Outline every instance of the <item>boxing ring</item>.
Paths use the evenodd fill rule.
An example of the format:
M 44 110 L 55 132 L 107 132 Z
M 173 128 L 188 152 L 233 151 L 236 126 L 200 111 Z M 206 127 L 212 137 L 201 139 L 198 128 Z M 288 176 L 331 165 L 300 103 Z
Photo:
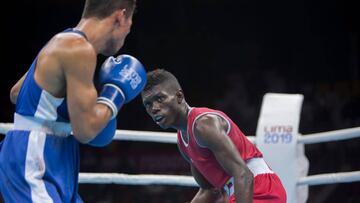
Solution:
M 190 176 L 168 175 L 146 175 L 142 174 L 136 175 L 131 175 L 119 173 L 80 173 L 79 183 L 86 184 L 111 184 L 134 185 L 148 185 L 152 184 L 184 186 L 196 187 L 198 186 L 194 179 Z M 120 141 L 131 141 L 154 142 L 173 144 L 176 144 L 176 133 L 141 131 L 121 130 L 117 130 L 113 140 Z M 303 135 L 298 141 L 299 144 L 314 144 L 318 143 L 336 141 L 352 139 L 360 137 L 360 127 L 346 129 Z M 354 171 L 350 172 L 332 173 L 313 175 L 298 179 L 297 185 L 317 185 L 341 183 L 354 182 L 360 181 L 360 171 Z M 13 123 L 0 123 L 0 133 L 4 134 L 13 127 Z M 248 139 L 255 144 L 255 136 L 248 136 Z
M 195 181 L 192 176 L 171 175 L 143 174 L 133 175 L 121 173 L 80 173 L 79 179 L 79 183 L 84 184 L 110 184 L 133 185 L 168 185 L 190 187 L 199 187 Z M 317 185 L 356 182 L 360 181 L 360 169 L 359 171 L 341 172 L 328 173 L 313 175 L 306 175 L 302 177 L 296 177 L 296 187 L 305 187 Z M 317 133 L 302 135 L 299 133 L 296 141 L 296 145 L 304 145 L 345 140 L 360 138 L 360 127 L 353 127 L 355 128 L 344 129 L 326 132 Z M 121 130 L 117 130 L 113 140 L 116 141 L 131 141 L 152 142 L 172 144 L 177 144 L 177 138 L 176 133 L 145 131 Z M 13 127 L 13 123 L 0 123 L 0 134 L 5 134 Z M 246 136 L 250 141 L 258 146 L 256 136 Z M 306 192 L 306 198 L 298 202 L 305 202 L 307 198 L 307 189 Z M 288 201 L 292 203 L 296 201 Z

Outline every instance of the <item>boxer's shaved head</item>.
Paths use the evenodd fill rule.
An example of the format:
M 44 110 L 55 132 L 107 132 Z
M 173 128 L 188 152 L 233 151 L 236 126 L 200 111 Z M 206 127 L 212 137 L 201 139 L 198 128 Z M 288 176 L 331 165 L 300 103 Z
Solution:
M 143 91 L 145 92 L 152 89 L 155 86 L 160 86 L 160 85 L 167 89 L 171 91 L 177 91 L 182 89 L 176 77 L 171 73 L 163 69 L 156 69 L 147 73 L 147 83 Z

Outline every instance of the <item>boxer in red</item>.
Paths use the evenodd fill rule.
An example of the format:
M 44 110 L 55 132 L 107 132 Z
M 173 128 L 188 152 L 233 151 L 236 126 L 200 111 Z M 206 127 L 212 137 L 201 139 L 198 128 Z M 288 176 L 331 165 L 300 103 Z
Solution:
M 191 203 L 206 203 L 223 201 L 234 203 L 286 203 L 286 193 L 279 178 L 264 161 L 262 154 L 246 137 L 232 120 L 227 115 L 220 111 L 207 108 L 190 107 L 185 100 L 184 93 L 176 77 L 169 72 L 163 69 L 157 69 L 147 73 L 147 83 L 141 94 L 144 107 L 145 107 L 147 112 L 158 125 L 164 129 L 173 128 L 177 130 L 177 141 L 179 150 L 184 158 L 188 161 L 191 167 L 191 171 L 200 188 L 198 192 L 192 200 Z

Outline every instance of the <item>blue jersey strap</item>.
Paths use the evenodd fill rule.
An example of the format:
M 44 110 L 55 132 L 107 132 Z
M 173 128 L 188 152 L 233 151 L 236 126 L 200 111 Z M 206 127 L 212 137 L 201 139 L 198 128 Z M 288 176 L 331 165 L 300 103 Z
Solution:
M 77 29 L 73 28 L 68 28 L 62 32 L 71 32 L 79 34 L 85 38 L 87 41 L 88 39 L 85 33 Z

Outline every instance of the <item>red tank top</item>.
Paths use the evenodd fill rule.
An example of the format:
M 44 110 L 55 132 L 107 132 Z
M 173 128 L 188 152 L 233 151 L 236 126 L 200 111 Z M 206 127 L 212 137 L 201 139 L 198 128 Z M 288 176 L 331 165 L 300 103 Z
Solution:
M 214 155 L 208 148 L 200 146 L 195 139 L 193 133 L 193 129 L 195 121 L 201 116 L 205 114 L 215 114 L 220 116 L 225 119 L 228 123 L 229 128 L 227 134 L 235 145 L 241 156 L 244 161 L 248 160 L 255 157 L 262 157 L 262 153 L 250 142 L 233 121 L 225 114 L 223 112 L 207 108 L 192 108 L 188 115 L 187 131 L 189 138 L 187 143 L 183 139 L 179 130 L 177 133 L 178 138 L 177 141 L 180 149 L 189 158 L 192 163 L 205 178 L 214 186 L 218 188 L 222 188 L 226 182 L 231 176 L 227 174 L 217 161 Z

